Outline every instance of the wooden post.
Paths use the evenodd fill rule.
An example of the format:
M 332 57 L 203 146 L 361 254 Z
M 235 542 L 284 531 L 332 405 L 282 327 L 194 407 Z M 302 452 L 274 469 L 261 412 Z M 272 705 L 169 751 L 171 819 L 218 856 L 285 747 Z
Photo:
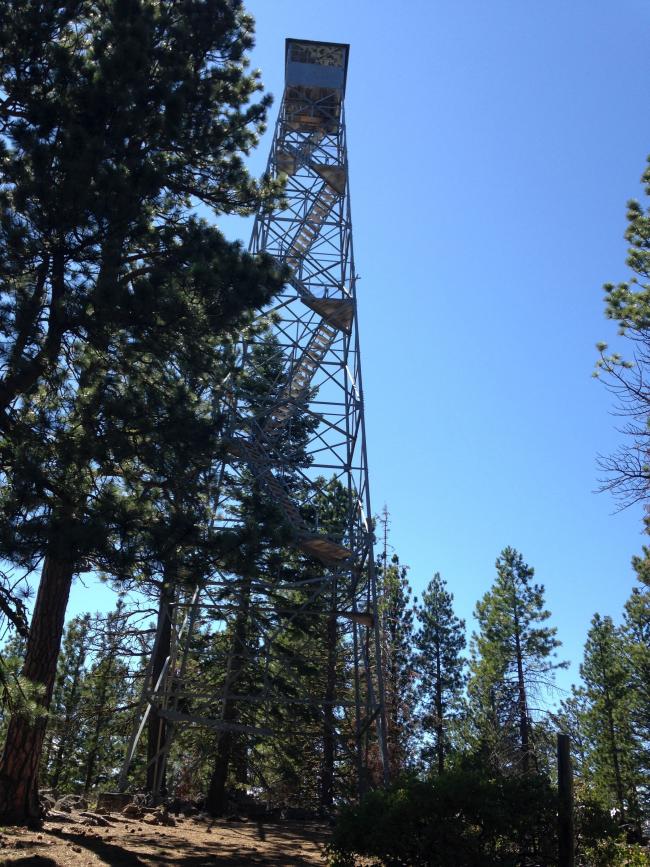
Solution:
M 574 823 L 573 818 L 573 785 L 570 752 L 570 739 L 567 734 L 557 734 L 558 788 L 558 867 L 575 867 Z

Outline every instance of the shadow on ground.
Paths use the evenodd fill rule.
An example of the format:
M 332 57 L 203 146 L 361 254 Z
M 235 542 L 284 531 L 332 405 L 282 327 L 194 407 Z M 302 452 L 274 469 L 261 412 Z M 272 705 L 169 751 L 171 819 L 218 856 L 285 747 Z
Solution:
M 19 867 L 57 867 L 57 862 L 51 858 L 38 855 L 34 855 L 11 860 L 4 859 L 0 861 L 0 867 L 19 865 Z
M 313 867 L 319 861 L 314 845 L 322 852 L 325 840 L 321 829 L 311 828 L 306 839 L 299 839 L 300 830 L 274 824 L 254 823 L 239 824 L 226 822 L 207 825 L 185 824 L 172 830 L 157 827 L 144 829 L 135 821 L 132 835 L 126 836 L 123 830 L 119 840 L 105 840 L 100 837 L 75 832 L 74 828 L 54 829 L 50 834 L 93 854 L 104 863 L 116 867 L 217 867 L 235 867 L 258 864 L 270 867 Z M 11 864 L 41 864 L 48 867 L 57 863 L 47 859 L 15 861 Z

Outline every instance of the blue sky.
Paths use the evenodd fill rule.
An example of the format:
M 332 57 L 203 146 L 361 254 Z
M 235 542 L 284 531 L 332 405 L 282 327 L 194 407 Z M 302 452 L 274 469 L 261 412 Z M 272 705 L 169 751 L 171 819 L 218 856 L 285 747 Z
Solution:
M 371 482 L 375 511 L 387 504 L 392 516 L 391 539 L 418 593 L 435 571 L 440 571 L 456 596 L 458 613 L 470 622 L 474 603 L 491 586 L 496 556 L 506 544 L 519 548 L 547 589 L 547 601 L 572 668 L 559 676 L 564 687 L 574 681 L 590 619 L 595 610 L 618 617 L 634 581 L 629 559 L 643 544 L 641 507 L 616 514 L 611 496 L 597 493 L 596 454 L 610 452 L 618 442 L 609 393 L 591 377 L 598 340 L 614 341 L 615 329 L 603 317 L 601 283 L 625 278 L 625 202 L 642 193 L 639 181 L 650 146 L 647 43 L 650 7 L 640 0 L 547 0 L 543 3 L 472 0 L 412 0 L 399 6 L 382 0 L 311 2 L 248 0 L 258 25 L 253 65 L 261 67 L 266 88 L 277 96 L 269 131 L 250 164 L 255 173 L 263 170 L 283 83 L 285 37 L 351 42 L 347 98 L 348 136 Z M 101 606 L 102 595 L 76 585 L 70 610 Z M 220 222 L 228 236 L 248 239 L 249 223 L 231 218 Z

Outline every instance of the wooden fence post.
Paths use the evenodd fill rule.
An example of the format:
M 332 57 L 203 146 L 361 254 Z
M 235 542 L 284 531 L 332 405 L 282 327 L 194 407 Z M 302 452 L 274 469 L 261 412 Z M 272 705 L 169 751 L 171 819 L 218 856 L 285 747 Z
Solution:
M 573 814 L 573 785 L 570 752 L 570 739 L 568 735 L 557 733 L 558 788 L 558 863 L 559 867 L 575 867 L 574 819 Z

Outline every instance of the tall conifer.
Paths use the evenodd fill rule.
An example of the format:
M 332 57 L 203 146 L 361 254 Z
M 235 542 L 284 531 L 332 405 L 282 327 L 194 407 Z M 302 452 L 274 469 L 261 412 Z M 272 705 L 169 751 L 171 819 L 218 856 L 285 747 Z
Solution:
M 417 609 L 417 616 L 420 626 L 414 638 L 418 652 L 416 670 L 421 682 L 419 707 L 420 725 L 425 737 L 433 736 L 435 763 L 438 773 L 443 773 L 445 765 L 445 758 L 451 748 L 450 725 L 462 707 L 462 693 L 465 682 L 466 661 L 462 655 L 466 645 L 465 623 L 456 616 L 453 609 L 453 595 L 447 590 L 446 583 L 436 572 L 422 595 L 421 605 Z M 431 749 L 424 747 L 425 757 L 430 755 Z
M 194 0 L 180 5 L 149 0 L 110 0 L 98 14 L 94 2 L 46 6 L 36 1 L 8 3 L 0 46 L 2 149 L 0 259 L 2 380 L 0 386 L 3 473 L 1 555 L 23 568 L 43 564 L 22 674 L 39 687 L 42 708 L 49 706 L 71 579 L 76 572 L 98 564 L 120 574 L 129 550 L 127 528 L 144 521 L 155 490 L 144 481 L 144 497 L 133 496 L 127 475 L 136 449 L 150 436 L 164 448 L 163 431 L 157 432 L 152 408 L 177 406 L 186 398 L 167 373 L 183 358 L 209 377 L 216 336 L 238 326 L 249 307 L 263 303 L 280 284 L 270 261 L 254 261 L 192 213 L 197 200 L 218 212 L 251 212 L 270 192 L 249 178 L 241 162 L 263 128 L 267 100 L 249 102 L 260 86 L 256 75 L 246 73 L 244 55 L 252 43 L 252 25 L 238 0 Z M 44 715 L 37 723 L 18 713 L 10 723 L 0 767 L 0 818 L 6 822 L 39 821 L 36 774 L 45 730 Z M 185 439 L 188 455 L 194 443 L 179 425 L 173 435 Z
M 630 660 L 626 653 L 623 634 L 614 624 L 611 617 L 597 614 L 593 617 L 585 646 L 583 662 L 580 671 L 588 704 L 582 718 L 589 745 L 590 783 L 609 806 L 617 809 L 621 823 L 639 821 L 637 746 L 632 724 L 632 713 L 635 697 L 630 687 Z
M 551 613 L 544 606 L 544 586 L 533 583 L 534 572 L 517 550 L 507 546 L 496 560 L 497 575 L 492 587 L 477 604 L 475 612 L 479 628 L 472 641 L 470 696 L 474 703 L 475 718 L 479 723 L 479 737 L 487 748 L 491 761 L 503 770 L 520 769 L 525 772 L 532 768 L 534 757 L 530 698 L 551 685 L 553 671 L 568 664 L 556 662 L 556 650 L 560 645 L 555 628 L 546 624 Z

